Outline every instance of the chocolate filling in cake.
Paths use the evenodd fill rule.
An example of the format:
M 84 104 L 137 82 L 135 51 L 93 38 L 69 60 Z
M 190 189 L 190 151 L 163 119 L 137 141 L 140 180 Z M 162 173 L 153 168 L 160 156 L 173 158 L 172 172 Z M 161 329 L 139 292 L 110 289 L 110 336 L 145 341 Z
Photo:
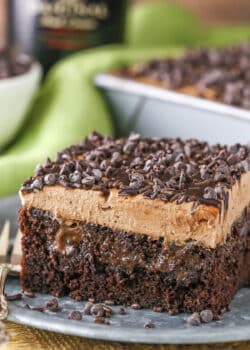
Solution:
M 21 190 L 23 207 L 20 212 L 23 252 L 21 281 L 24 289 L 29 291 L 48 292 L 54 295 L 69 295 L 78 300 L 93 298 L 97 301 L 113 300 L 116 304 L 137 305 L 157 310 L 165 310 L 171 313 L 200 311 L 209 307 L 216 316 L 228 306 L 237 289 L 250 281 L 250 257 L 249 212 L 250 195 L 249 148 L 238 144 L 230 147 L 218 145 L 210 146 L 206 143 L 193 140 L 142 138 L 134 133 L 127 139 L 115 139 L 95 133 L 79 145 L 71 147 L 59 153 L 54 162 L 47 160 L 43 166 L 38 166 L 34 177 L 25 182 Z

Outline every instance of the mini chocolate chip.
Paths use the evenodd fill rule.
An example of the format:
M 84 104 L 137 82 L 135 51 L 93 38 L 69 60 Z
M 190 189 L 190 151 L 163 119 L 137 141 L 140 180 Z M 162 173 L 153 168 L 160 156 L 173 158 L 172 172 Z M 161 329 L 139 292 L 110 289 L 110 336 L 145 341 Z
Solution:
M 14 301 L 23 299 L 22 298 L 22 293 L 14 293 L 16 294 L 6 295 L 6 299 L 9 301 Z
M 82 173 L 84 169 L 82 165 L 81 165 L 79 161 L 78 160 L 75 164 L 75 170 L 81 173 Z
M 140 139 L 140 134 L 132 132 L 131 132 L 128 138 L 130 141 L 136 141 Z
M 105 311 L 102 304 L 94 304 L 91 308 L 90 310 L 90 314 L 93 315 L 103 316 L 105 315 Z
M 117 193 L 121 196 L 125 196 L 134 195 L 138 194 L 138 190 L 133 188 L 127 188 L 125 189 L 124 189 L 118 192 L 120 193 Z
M 249 157 L 245 160 L 241 161 L 241 163 L 240 163 L 244 171 L 246 172 L 250 170 L 250 159 Z
M 155 324 L 153 322 L 149 321 L 150 322 L 146 322 L 144 325 L 144 328 L 149 329 L 155 328 Z
M 83 181 L 81 181 L 83 185 L 91 186 L 95 184 L 95 178 L 92 176 L 86 176 L 86 177 L 81 180 Z
M 151 161 L 150 159 L 146 161 L 143 169 L 146 173 L 147 172 L 151 169 L 152 165 L 152 159 Z
M 67 175 L 71 172 L 70 171 L 68 164 L 63 164 L 61 169 L 59 173 L 59 175 Z
M 98 169 L 94 169 L 93 168 L 92 173 L 97 180 L 100 180 L 102 177 L 102 171 Z
M 43 182 L 42 179 L 41 179 L 38 178 L 34 180 L 31 185 L 31 188 L 34 189 L 42 190 L 43 186 Z
M 48 174 L 44 176 L 44 182 L 46 185 L 50 185 L 50 186 L 55 184 L 57 179 L 56 175 L 52 173 L 50 174 Z
M 133 151 L 135 148 L 135 143 L 133 142 L 128 142 L 130 141 L 126 142 L 123 148 L 123 152 L 125 153 L 129 153 Z
M 190 325 L 195 326 L 199 326 L 201 324 L 201 320 L 200 316 L 198 312 L 195 312 L 187 318 L 187 323 Z
M 131 176 L 131 181 L 142 182 L 144 181 L 144 177 L 143 174 L 139 173 L 133 173 Z
M 50 158 L 46 158 L 46 160 L 44 164 L 45 169 L 46 168 L 49 168 L 50 167 L 52 162 L 51 162 Z
M 59 310 L 59 306 L 57 298 L 53 298 L 49 299 L 45 305 L 45 308 L 49 310 L 49 311 L 56 312 Z
M 211 187 L 206 187 L 204 190 L 203 198 L 208 199 L 217 199 L 217 194 L 215 190 Z
M 80 320 L 78 321 L 82 320 L 82 316 L 81 312 L 77 310 L 74 310 L 70 312 L 68 316 L 68 319 L 75 320 Z
M 106 305 L 103 305 L 103 309 L 105 314 L 105 317 L 112 317 L 110 316 L 114 313 L 113 312 L 112 308 Z
M 91 309 L 93 305 L 93 302 L 88 301 L 85 305 L 83 310 L 84 314 L 89 315 L 91 314 Z
M 77 170 L 75 171 L 73 172 L 75 173 L 70 174 L 69 177 L 70 182 L 75 183 L 80 183 L 81 181 L 81 172 Z
M 59 182 L 62 186 L 67 187 L 68 185 L 68 179 L 66 175 L 60 175 L 59 178 Z
M 126 313 L 125 309 L 121 307 L 118 312 L 120 315 L 125 315 Z
M 45 174 L 44 173 L 44 170 L 42 166 L 43 165 L 38 164 L 35 168 L 35 174 L 36 176 L 41 175 Z
M 144 182 L 137 181 L 133 181 L 129 183 L 129 187 L 132 189 L 138 190 L 144 187 Z
M 200 170 L 200 175 L 202 180 L 204 180 L 208 178 L 209 174 L 208 170 L 209 172 L 209 170 L 207 165 L 201 165 Z
M 123 159 L 120 153 L 118 152 L 114 152 L 112 156 L 111 161 L 113 163 L 121 163 Z
M 108 163 L 106 159 L 104 160 L 100 163 L 100 169 L 102 170 L 106 170 L 108 165 Z
M 143 164 L 144 163 L 141 157 L 137 157 L 133 159 L 132 160 L 130 164 L 130 167 L 135 167 Z
M 200 316 L 201 322 L 206 323 L 208 323 L 212 321 L 213 319 L 213 313 L 210 309 L 206 309 L 200 312 Z

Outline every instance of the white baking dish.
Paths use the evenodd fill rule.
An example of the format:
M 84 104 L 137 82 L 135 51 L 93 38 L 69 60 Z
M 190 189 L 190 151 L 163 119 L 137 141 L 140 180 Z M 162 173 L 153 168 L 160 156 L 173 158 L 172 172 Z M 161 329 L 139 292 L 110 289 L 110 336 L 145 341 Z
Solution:
M 207 100 L 178 93 L 161 88 L 148 85 L 117 77 L 110 74 L 98 74 L 95 78 L 95 84 L 103 90 L 111 106 L 114 116 L 117 129 L 119 135 L 126 135 L 129 131 L 133 130 L 140 133 L 145 136 L 169 137 L 196 138 L 214 143 L 232 144 L 238 142 L 247 144 L 250 140 L 250 111 Z

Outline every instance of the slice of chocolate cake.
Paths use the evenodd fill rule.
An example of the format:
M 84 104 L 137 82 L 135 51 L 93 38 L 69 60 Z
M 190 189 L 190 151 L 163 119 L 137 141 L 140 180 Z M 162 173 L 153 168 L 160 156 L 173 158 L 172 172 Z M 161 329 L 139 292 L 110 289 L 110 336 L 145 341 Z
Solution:
M 199 49 L 188 52 L 179 58 L 158 59 L 152 60 L 146 63 L 133 65 L 120 70 L 114 73 L 125 78 L 135 80 L 139 82 L 176 91 L 182 93 L 207 99 L 225 103 L 250 110 L 250 43 L 245 43 L 240 45 L 227 48 Z
M 20 224 L 23 235 L 22 242 L 23 252 L 21 282 L 25 290 L 37 292 L 47 292 L 57 296 L 69 295 L 78 300 L 93 298 L 97 301 L 112 300 L 115 304 L 137 305 L 158 310 L 166 310 L 172 313 L 200 311 L 204 309 L 211 309 L 215 315 L 227 308 L 237 289 L 250 280 L 250 244 L 249 227 L 250 213 L 248 208 L 250 201 L 250 148 L 237 144 L 230 147 L 218 145 L 210 146 L 205 142 L 193 140 L 142 138 L 136 134 L 132 134 L 126 139 L 115 139 L 94 133 L 80 144 L 68 148 L 57 154 L 55 161 L 47 160 L 44 165 L 36 168 L 35 176 L 26 181 L 20 191 L 23 207 L 20 211 Z

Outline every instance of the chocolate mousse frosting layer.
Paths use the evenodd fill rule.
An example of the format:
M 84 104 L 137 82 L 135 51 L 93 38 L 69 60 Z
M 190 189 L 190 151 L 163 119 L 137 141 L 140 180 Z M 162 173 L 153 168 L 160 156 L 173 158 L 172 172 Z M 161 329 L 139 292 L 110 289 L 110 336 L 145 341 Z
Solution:
M 191 51 L 176 59 L 171 58 L 167 59 L 155 59 L 145 63 L 126 67 L 115 73 L 125 78 L 133 79 L 143 83 L 150 84 L 184 93 L 222 102 L 228 104 L 237 106 L 248 109 L 250 108 L 250 42 L 227 48 L 198 49 Z
M 131 134 L 128 138 L 114 139 L 110 137 L 104 137 L 96 132 L 78 145 L 72 146 L 58 153 L 54 161 L 47 159 L 44 165 L 40 165 L 36 168 L 35 175 L 25 182 L 21 189 L 23 195 L 32 192 L 42 191 L 45 186 L 60 186 L 70 189 L 79 189 L 100 191 L 104 196 L 108 196 L 111 189 L 117 189 L 119 196 L 130 196 L 141 195 L 147 198 L 180 204 L 184 202 L 194 202 L 194 206 L 201 204 L 212 205 L 221 209 L 222 205 L 226 208 L 228 207 L 229 190 L 241 179 L 242 174 L 248 172 L 250 168 L 249 146 L 237 144 L 233 146 L 213 145 L 193 139 L 185 141 L 178 139 L 169 139 L 143 138 L 136 134 Z
M 66 189 L 61 186 L 55 186 L 53 187 L 45 186 L 43 190 L 36 193 L 32 192 L 21 196 L 24 207 L 33 208 L 50 211 L 54 218 L 61 220 L 78 220 L 93 223 L 111 228 L 115 230 L 121 230 L 139 235 L 143 234 L 156 239 L 160 237 L 164 238 L 165 243 L 170 242 L 174 242 L 177 244 L 184 244 L 188 241 L 193 240 L 205 246 L 214 248 L 219 244 L 223 244 L 230 233 L 232 224 L 239 219 L 245 208 L 249 205 L 250 181 L 250 172 L 242 175 L 241 181 L 236 183 L 228 193 L 228 206 L 226 210 L 223 205 L 221 212 L 217 206 L 201 204 L 195 207 L 193 202 L 184 202 L 178 205 L 174 202 L 165 202 L 158 199 L 152 200 L 141 195 L 131 196 L 120 196 L 118 190 L 111 189 L 108 196 L 104 197 L 100 191 L 76 189 Z
M 230 147 L 218 145 L 210 146 L 205 142 L 193 140 L 141 138 L 138 134 L 131 134 L 128 139 L 115 139 L 94 133 L 80 144 L 66 149 L 58 154 L 54 162 L 47 160 L 44 165 L 37 167 L 35 176 L 26 181 L 21 190 L 22 203 L 24 207 L 50 211 L 57 218 L 84 221 L 136 234 L 144 234 L 156 238 L 163 237 L 166 242 L 173 241 L 177 244 L 183 244 L 189 240 L 194 240 L 206 246 L 213 248 L 226 241 L 232 225 L 241 215 L 250 202 L 249 147 L 238 144 Z

